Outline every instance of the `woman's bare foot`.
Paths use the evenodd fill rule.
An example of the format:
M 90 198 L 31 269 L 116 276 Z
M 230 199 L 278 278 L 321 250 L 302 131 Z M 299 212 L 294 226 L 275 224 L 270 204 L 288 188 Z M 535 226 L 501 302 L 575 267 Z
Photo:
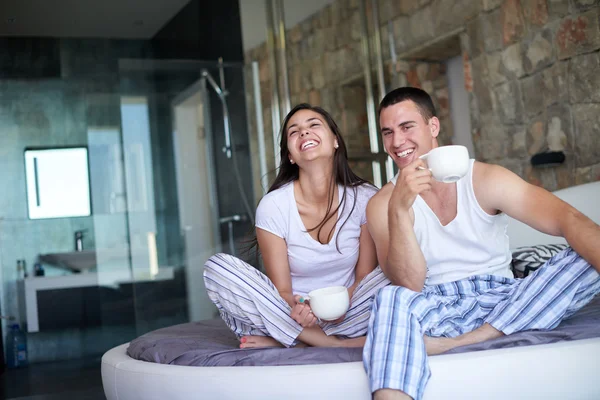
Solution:
M 244 336 L 239 340 L 241 341 L 240 348 L 252 348 L 273 347 L 284 347 L 283 345 L 271 337 L 265 336 Z
M 454 340 L 450 338 L 440 337 L 431 337 L 424 334 L 424 339 L 427 355 L 435 355 L 444 353 L 448 351 L 457 346 Z

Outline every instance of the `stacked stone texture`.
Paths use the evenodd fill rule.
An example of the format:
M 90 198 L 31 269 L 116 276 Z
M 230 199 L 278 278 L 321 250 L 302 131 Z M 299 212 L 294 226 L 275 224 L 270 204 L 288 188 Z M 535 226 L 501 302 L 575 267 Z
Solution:
M 397 55 L 407 54 L 452 33 L 459 36 L 465 74 L 465 85 L 470 97 L 472 134 L 477 160 L 502 164 L 532 183 L 553 190 L 600 179 L 600 0 L 379 0 L 382 45 L 388 89 L 393 85 L 409 85 L 421 87 L 432 94 L 442 121 L 441 143 L 450 145 L 452 136 L 446 74 L 443 62 L 403 59 L 391 66 L 388 31 L 391 25 Z M 359 0 L 337 0 L 328 6 L 287 31 L 291 103 L 306 102 L 324 107 L 332 114 L 342 129 L 351 153 L 369 150 L 363 76 Z M 246 52 L 246 62 L 259 61 L 266 136 L 271 141 L 270 81 L 271 77 L 266 48 L 265 44 Z M 565 151 L 567 161 L 558 167 L 531 168 L 530 156 L 549 149 Z M 249 107 L 253 152 L 257 150 L 253 103 L 249 95 Z M 269 169 L 274 170 L 272 142 L 266 146 Z M 370 11 L 368 7 L 369 32 L 373 32 Z M 358 168 L 368 174 L 368 166 L 357 164 Z M 379 98 L 374 85 L 375 102 Z

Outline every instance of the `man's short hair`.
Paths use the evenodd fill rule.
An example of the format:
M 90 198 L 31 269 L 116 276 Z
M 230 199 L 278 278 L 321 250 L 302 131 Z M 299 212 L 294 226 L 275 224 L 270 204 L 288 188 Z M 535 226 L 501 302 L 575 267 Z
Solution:
M 381 101 L 378 110 L 378 116 L 379 118 L 383 109 L 398 103 L 409 100 L 414 102 L 423 118 L 427 123 L 432 117 L 436 116 L 436 111 L 431 98 L 428 93 L 421 89 L 413 87 L 400 87 L 389 92 Z

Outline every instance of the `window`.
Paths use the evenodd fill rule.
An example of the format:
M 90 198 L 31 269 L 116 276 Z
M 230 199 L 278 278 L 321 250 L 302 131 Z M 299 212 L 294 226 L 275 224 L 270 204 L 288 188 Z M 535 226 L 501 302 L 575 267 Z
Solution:
M 29 219 L 36 219 L 89 216 L 91 212 L 88 161 L 88 149 L 83 147 L 75 148 L 26 149 L 24 155 L 25 159 L 27 198 Z

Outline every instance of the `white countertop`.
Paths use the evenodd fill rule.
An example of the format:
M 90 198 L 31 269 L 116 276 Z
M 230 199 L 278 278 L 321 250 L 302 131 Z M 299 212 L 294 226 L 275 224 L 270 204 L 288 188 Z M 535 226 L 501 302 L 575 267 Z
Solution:
M 131 279 L 131 270 L 85 272 L 86 273 L 73 274 L 58 276 L 29 277 L 19 281 L 19 285 L 20 295 L 24 298 L 26 315 L 27 327 L 27 332 L 39 332 L 39 323 L 37 305 L 37 291 L 44 290 L 61 289 L 85 287 L 100 286 L 117 287 L 121 284 L 131 284 L 156 281 L 169 280 L 174 278 L 174 267 L 160 267 L 157 274 L 152 275 L 147 271 L 136 271 L 134 279 Z

